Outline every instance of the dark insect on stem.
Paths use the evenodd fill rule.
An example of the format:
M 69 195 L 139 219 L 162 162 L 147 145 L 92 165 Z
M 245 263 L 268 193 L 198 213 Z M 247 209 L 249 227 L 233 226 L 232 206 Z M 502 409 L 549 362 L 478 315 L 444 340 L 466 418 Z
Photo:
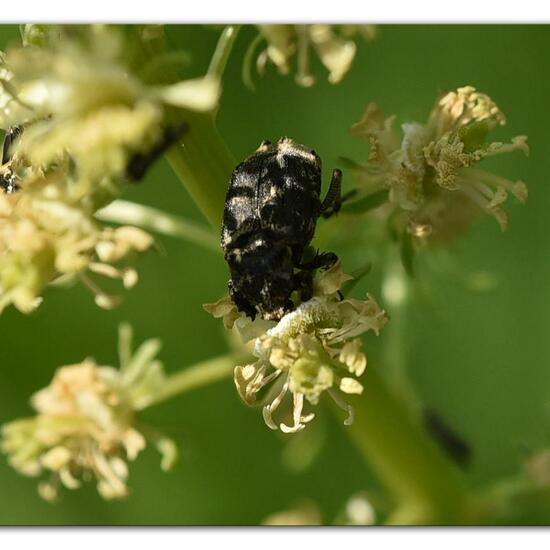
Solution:
M 4 139 L 2 150 L 2 165 L 8 164 L 12 158 L 12 150 L 14 142 L 19 138 L 23 131 L 23 126 L 11 126 L 6 132 Z M 17 176 L 8 168 L 0 177 L 0 187 L 5 193 L 9 194 L 13 193 L 18 189 L 17 180 Z
M 423 415 L 424 424 L 428 432 L 448 456 L 463 469 L 467 469 L 471 461 L 471 448 L 467 442 L 450 427 L 438 412 L 429 408 L 424 410 Z
M 189 127 L 185 122 L 178 125 L 165 127 L 160 138 L 148 151 L 144 152 L 136 153 L 131 157 L 126 169 L 123 180 L 127 182 L 137 182 L 142 179 L 151 165 L 164 153 L 173 145 L 187 132 Z
M 23 126 L 13 126 L 8 128 L 5 135 L 3 144 L 2 153 L 2 164 L 6 164 L 11 160 L 12 156 L 11 150 L 14 143 L 21 135 L 23 131 Z

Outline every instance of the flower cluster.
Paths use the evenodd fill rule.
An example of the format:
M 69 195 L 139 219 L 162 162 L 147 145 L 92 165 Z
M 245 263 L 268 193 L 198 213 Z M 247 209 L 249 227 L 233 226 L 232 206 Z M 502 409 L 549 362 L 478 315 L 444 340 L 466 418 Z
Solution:
M 152 237 L 140 229 L 130 226 L 123 226 L 114 228 L 101 226 L 81 201 L 70 200 L 70 185 L 63 172 L 53 172 L 46 176 L 37 175 L 32 179 L 28 178 L 23 190 L 10 194 L 0 193 L 0 311 L 9 304 L 14 304 L 20 311 L 28 313 L 38 306 L 43 288 L 49 283 L 78 278 L 95 293 L 96 302 L 100 307 L 109 308 L 117 304 L 118 298 L 105 293 L 91 277 L 91 273 L 121 280 L 125 288 L 131 288 L 137 281 L 137 273 L 133 268 L 120 264 L 134 251 L 144 251 L 153 244 Z
M 389 200 L 404 217 L 408 232 L 415 237 L 432 237 L 443 239 L 458 233 L 466 228 L 478 208 L 494 216 L 503 230 L 507 224 L 507 216 L 502 206 L 510 193 L 523 203 L 527 198 L 527 187 L 522 181 L 515 182 L 473 167 L 485 158 L 518 150 L 528 153 L 526 136 L 514 137 L 510 143 L 486 142 L 489 131 L 505 123 L 504 115 L 491 99 L 468 85 L 446 94 L 437 102 L 425 124 L 409 123 L 402 125 L 403 135 L 401 139 L 394 128 L 395 117 L 386 118 L 376 105 L 371 103 L 360 121 L 353 126 L 352 133 L 356 136 L 368 140 L 370 147 L 368 161 L 357 169 L 358 180 L 367 192 L 385 189 L 389 190 Z
M 133 355 L 130 348 L 131 334 L 129 327 L 123 325 L 121 329 L 120 352 L 121 366 L 120 370 L 105 366 L 98 366 L 92 358 L 78 364 L 61 367 L 56 373 L 50 385 L 33 395 L 31 402 L 38 414 L 33 417 L 16 420 L 2 426 L 1 450 L 9 455 L 9 462 L 21 474 L 34 477 L 46 474 L 46 479 L 39 484 L 39 492 L 46 500 L 56 500 L 60 485 L 72 490 L 81 487 L 81 482 L 96 478 L 99 494 L 106 499 L 124 498 L 127 494 L 128 462 L 134 460 L 146 445 L 145 437 L 136 427 L 135 413 L 164 380 L 162 365 L 155 357 L 161 345 L 157 340 L 145 341 Z M 162 466 L 164 470 L 170 468 L 176 458 L 176 446 L 170 439 L 156 435 L 153 441 L 163 456 Z
M 164 139 L 169 127 L 177 135 L 174 121 L 169 121 L 169 109 L 175 107 L 191 111 L 210 111 L 216 106 L 219 94 L 219 85 L 216 79 L 208 77 L 183 81 L 168 85 L 152 85 L 143 81 L 140 74 L 131 70 L 131 60 L 127 54 L 123 34 L 115 28 L 101 25 L 90 25 L 74 31 L 60 27 L 50 28 L 42 48 L 32 46 L 12 48 L 0 58 L 0 127 L 5 128 L 16 125 L 24 126 L 25 130 L 15 148 L 33 167 L 45 169 L 56 164 L 67 155 L 73 164 L 73 178 L 81 193 L 88 192 L 90 186 L 99 185 L 108 177 L 132 177 L 131 162 L 144 157 Z
M 234 378 L 237 389 L 242 399 L 249 405 L 254 405 L 258 399 L 258 394 L 267 388 L 266 403 L 263 408 L 263 417 L 268 427 L 290 434 L 301 430 L 315 417 L 314 413 L 304 414 L 305 401 L 314 406 L 325 391 L 349 414 L 345 424 L 353 422 L 353 409 L 341 400 L 336 390 L 348 394 L 361 394 L 364 386 L 355 378 L 363 374 L 367 362 L 359 336 L 370 330 L 378 334 L 388 320 L 386 314 L 369 295 L 366 300 L 341 299 L 340 288 L 350 277 L 344 274 L 339 262 L 315 278 L 313 298 L 300 304 L 295 310 L 283 316 L 279 322 L 258 319 L 253 321 L 241 314 L 228 298 L 204 307 L 216 317 L 222 317 L 227 327 L 235 326 L 245 342 L 254 339 L 254 354 L 257 358 L 256 362 L 235 368 Z M 292 425 L 275 421 L 274 414 L 289 393 L 292 397 Z
M 185 124 L 176 125 L 168 120 L 168 110 L 177 107 L 186 111 L 208 111 L 215 107 L 219 93 L 218 81 L 209 77 L 162 85 L 148 84 L 132 69 L 126 41 L 120 29 L 102 25 L 69 28 L 34 26 L 26 27 L 24 47 L 15 47 L 0 56 L 0 128 L 20 128 L 9 148 L 7 161 L 0 169 L 0 181 L 7 182 L 5 195 L 0 188 L 0 309 L 11 303 L 24 312 L 30 312 L 39 302 L 41 292 L 47 284 L 76 276 L 95 293 L 97 305 L 112 308 L 119 300 L 105 293 L 90 277 L 89 272 L 120 279 L 127 289 L 137 282 L 136 270 L 118 265 L 130 252 L 147 250 L 153 242 L 149 235 L 134 227 L 111 228 L 101 225 L 94 216 L 97 210 L 119 197 L 127 180 L 140 178 L 149 163 L 185 129 Z
M 267 48 L 260 53 L 257 60 L 258 71 L 262 74 L 268 61 L 274 64 L 281 74 L 288 74 L 290 70 L 290 61 L 296 54 L 297 60 L 296 82 L 300 85 L 307 87 L 313 85 L 315 80 L 310 67 L 309 50 L 313 48 L 329 74 L 328 79 L 330 83 L 335 84 L 342 80 L 351 67 L 356 51 L 356 45 L 352 39 L 359 33 L 367 40 L 374 39 L 376 32 L 375 27 L 371 25 L 337 25 L 315 24 L 313 25 L 258 25 L 258 29 L 261 35 L 267 42 Z

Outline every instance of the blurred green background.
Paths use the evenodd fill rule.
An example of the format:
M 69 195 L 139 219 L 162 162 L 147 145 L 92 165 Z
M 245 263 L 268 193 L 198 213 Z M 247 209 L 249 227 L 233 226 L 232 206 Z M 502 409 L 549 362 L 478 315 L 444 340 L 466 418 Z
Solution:
M 366 144 L 351 138 L 349 130 L 369 101 L 376 101 L 387 114 L 396 113 L 399 122 L 424 121 L 439 92 L 470 84 L 491 96 L 507 116 L 508 124 L 495 137 L 504 140 L 523 133 L 529 136 L 531 158 L 511 154 L 491 161 L 492 171 L 528 182 L 530 198 L 523 208 L 510 200 L 508 232 L 502 234 L 496 222 L 486 215 L 451 249 L 456 263 L 465 271 L 489 273 L 498 283 L 487 292 L 476 292 L 462 284 L 454 271 L 435 269 L 428 253 L 420 258 L 418 276 L 431 299 L 413 303 L 404 352 L 416 391 L 427 405 L 436 408 L 473 448 L 473 461 L 466 475 L 471 487 L 482 487 L 517 470 L 528 451 L 550 445 L 550 257 L 547 240 L 550 231 L 549 132 L 550 75 L 547 58 L 550 51 L 549 26 L 380 26 L 378 40 L 367 45 L 360 40 L 354 67 L 340 85 L 329 86 L 321 69 L 315 87 L 303 90 L 271 68 L 263 78 L 257 77 L 255 93 L 244 87 L 240 76 L 244 52 L 256 33 L 251 27 L 242 28 L 225 76 L 218 127 L 238 160 L 250 154 L 262 140 L 288 135 L 315 148 L 323 159 L 325 179 L 341 154 L 360 160 L 366 158 Z M 36 480 L 19 476 L 0 458 L 0 524 L 257 524 L 266 516 L 308 498 L 318 504 L 326 521 L 332 519 L 351 495 L 361 490 L 376 491 L 376 482 L 334 415 L 322 411 L 310 439 L 289 445 L 289 439 L 266 428 L 259 413 L 241 404 L 230 378 L 146 411 L 144 418 L 175 438 L 181 447 L 181 459 L 172 473 L 160 472 L 156 451 L 149 447 L 131 467 L 129 500 L 122 502 L 104 502 L 91 483 L 81 491 L 64 492 L 58 505 L 46 504 L 36 494 Z M 28 317 L 11 308 L 0 317 L 0 423 L 31 414 L 28 396 L 48 383 L 55 368 L 92 355 L 101 363 L 116 364 L 117 323 L 131 320 L 139 340 L 157 335 L 165 342 L 161 356 L 170 371 L 226 351 L 221 324 L 204 313 L 200 304 L 218 299 L 225 291 L 227 275 L 222 256 L 183 241 L 159 237 L 162 251 L 149 253 L 139 260 L 140 282 L 118 309 L 107 313 L 94 306 L 92 296 L 82 287 L 47 291 L 43 305 Z M 140 186 L 129 190 L 125 197 L 201 221 L 201 215 L 164 160 L 160 161 Z M 202 74 L 207 66 L 220 31 L 200 26 L 173 26 L 168 31 L 172 41 L 193 53 L 189 74 Z M 0 49 L 18 38 L 18 27 L 0 25 Z M 381 298 L 377 269 L 360 287 Z M 363 252 L 348 253 L 358 262 L 371 258 L 367 242 Z M 378 342 L 367 339 L 367 355 L 375 361 Z M 307 456 L 312 440 L 320 449 L 310 461 Z

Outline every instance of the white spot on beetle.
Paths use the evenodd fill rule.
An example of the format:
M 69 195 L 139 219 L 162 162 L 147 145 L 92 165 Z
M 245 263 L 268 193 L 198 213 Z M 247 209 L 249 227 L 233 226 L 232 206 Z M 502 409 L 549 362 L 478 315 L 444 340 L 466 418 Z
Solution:
M 309 162 L 315 164 L 319 163 L 318 159 L 312 152 L 302 145 L 298 144 L 289 138 L 282 138 L 277 144 L 277 160 L 280 166 L 284 167 L 284 156 L 287 155 L 300 157 Z

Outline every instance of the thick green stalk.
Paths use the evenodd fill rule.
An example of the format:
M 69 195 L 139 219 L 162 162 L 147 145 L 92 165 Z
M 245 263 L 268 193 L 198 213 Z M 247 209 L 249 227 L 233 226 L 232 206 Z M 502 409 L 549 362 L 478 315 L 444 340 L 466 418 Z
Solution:
M 179 144 L 169 149 L 166 156 L 173 169 L 197 205 L 217 233 L 220 229 L 225 198 L 230 176 L 235 166 L 235 161 L 219 132 L 215 123 L 215 113 L 182 112 L 173 108 L 172 113 L 174 119 L 185 123 L 188 128 Z M 227 26 L 221 34 L 208 70 L 209 75 L 221 80 L 231 51 L 238 33 L 239 26 Z M 164 34 L 161 33 L 157 36 L 141 42 L 141 52 L 145 59 L 150 59 L 168 51 Z M 176 81 L 178 77 L 177 72 L 173 69 L 166 72 L 165 78 L 169 81 Z
M 220 230 L 225 197 L 230 176 L 235 166 L 235 161 L 217 130 L 212 114 L 205 114 L 189 113 L 185 119 L 190 128 L 178 145 L 171 148 L 166 155 L 172 167 L 190 194 L 193 199 L 215 230 Z
M 393 524 L 456 524 L 471 523 L 473 511 L 459 472 L 429 437 L 404 401 L 398 397 L 375 368 L 370 367 L 364 377 L 364 394 L 354 400 L 355 422 L 346 430 L 380 479 L 395 497 L 397 508 L 387 522 Z
M 173 148 L 168 152 L 167 157 L 172 167 L 183 183 L 211 225 L 218 231 L 221 225 L 224 202 L 230 176 L 235 166 L 235 161 L 218 131 L 216 126 L 214 113 L 202 114 L 190 113 L 186 120 L 190 127 L 179 146 Z M 239 25 L 229 25 L 222 31 L 208 70 L 208 75 L 222 79 L 230 54 L 239 30 Z

